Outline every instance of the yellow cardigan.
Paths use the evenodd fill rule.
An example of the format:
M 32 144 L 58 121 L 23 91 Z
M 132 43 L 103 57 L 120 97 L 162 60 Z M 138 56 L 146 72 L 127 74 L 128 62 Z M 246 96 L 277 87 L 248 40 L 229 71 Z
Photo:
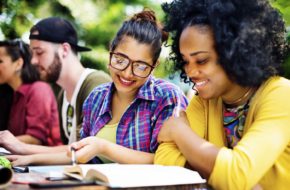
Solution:
M 250 103 L 248 114 L 246 119 L 244 133 L 239 143 L 232 149 L 226 148 L 226 142 L 223 127 L 223 123 L 222 102 L 221 98 L 205 101 L 198 97 L 193 98 L 186 111 L 191 128 L 201 137 L 221 148 L 216 159 L 213 170 L 209 178 L 208 183 L 215 189 L 250 189 L 258 183 L 263 189 L 276 190 L 289 189 L 290 183 L 290 86 L 290 81 L 281 77 L 272 77 L 259 88 Z M 171 143 L 162 143 L 159 147 L 155 155 L 154 164 L 185 166 L 186 160 L 175 144 Z

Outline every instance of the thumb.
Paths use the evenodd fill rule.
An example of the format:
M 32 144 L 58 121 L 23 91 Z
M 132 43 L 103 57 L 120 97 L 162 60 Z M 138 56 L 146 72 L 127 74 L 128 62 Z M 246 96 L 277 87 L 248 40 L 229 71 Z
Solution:
M 3 157 L 7 158 L 10 162 L 17 160 L 19 156 L 17 155 L 7 155 Z

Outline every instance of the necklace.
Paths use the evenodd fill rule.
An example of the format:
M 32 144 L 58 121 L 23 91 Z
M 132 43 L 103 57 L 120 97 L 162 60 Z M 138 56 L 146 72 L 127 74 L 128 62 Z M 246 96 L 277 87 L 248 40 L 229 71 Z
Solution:
M 252 92 L 254 92 L 255 89 L 253 88 L 249 88 L 244 95 L 243 95 L 237 99 L 231 102 L 225 102 L 225 104 L 230 105 L 236 105 L 240 103 L 241 102 L 242 102 L 248 98 L 250 94 L 251 96 Z

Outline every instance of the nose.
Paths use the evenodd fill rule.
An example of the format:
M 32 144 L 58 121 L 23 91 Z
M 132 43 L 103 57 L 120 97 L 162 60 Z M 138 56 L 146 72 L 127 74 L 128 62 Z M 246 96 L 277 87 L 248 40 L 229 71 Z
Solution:
M 38 58 L 37 60 L 37 56 L 33 55 L 32 54 L 31 64 L 34 65 L 38 65 L 39 63 Z
M 131 63 L 130 63 L 127 68 L 123 71 L 122 71 L 124 75 L 124 77 L 129 78 L 129 77 L 133 77 L 133 70 L 132 72 L 133 68 L 131 67 L 133 67 Z
M 196 77 L 200 72 L 197 64 L 190 62 L 184 66 L 184 70 L 187 76 L 191 78 L 194 77 Z

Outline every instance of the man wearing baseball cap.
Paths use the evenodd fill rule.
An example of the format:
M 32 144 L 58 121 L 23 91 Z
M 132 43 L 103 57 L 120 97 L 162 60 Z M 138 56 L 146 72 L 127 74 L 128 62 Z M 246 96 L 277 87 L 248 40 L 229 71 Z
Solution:
M 102 71 L 84 68 L 78 58 L 78 52 L 89 51 L 92 49 L 78 45 L 78 39 L 76 31 L 70 22 L 62 18 L 56 17 L 50 17 L 40 21 L 30 29 L 30 46 L 33 53 L 32 64 L 36 65 L 40 72 L 41 79 L 48 82 L 57 84 L 63 89 L 58 97 L 60 120 L 60 128 L 62 139 L 64 144 L 69 144 L 79 139 L 79 131 L 81 127 L 82 119 L 82 104 L 93 88 L 103 83 L 111 81 L 109 75 Z M 66 146 L 50 147 L 35 145 L 30 145 L 17 142 L 10 133 L 6 131 L 5 134 L 0 134 L 0 139 L 0 144 L 10 151 L 15 154 L 27 154 L 44 153 L 57 152 L 66 150 Z M 1 142 L 6 138 L 5 142 Z

